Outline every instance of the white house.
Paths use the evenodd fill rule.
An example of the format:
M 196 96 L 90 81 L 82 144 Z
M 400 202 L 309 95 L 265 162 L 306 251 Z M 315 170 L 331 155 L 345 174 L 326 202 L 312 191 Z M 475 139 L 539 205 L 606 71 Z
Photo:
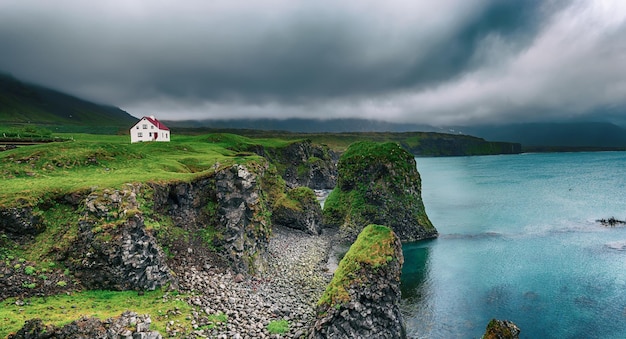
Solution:
M 131 143 L 153 141 L 170 142 L 170 132 L 169 128 L 159 121 L 153 116 L 145 116 L 130 129 Z

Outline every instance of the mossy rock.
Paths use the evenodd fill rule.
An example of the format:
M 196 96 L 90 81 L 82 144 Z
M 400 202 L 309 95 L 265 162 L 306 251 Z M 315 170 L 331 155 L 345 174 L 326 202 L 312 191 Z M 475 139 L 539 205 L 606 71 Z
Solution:
M 348 291 L 352 285 L 359 283 L 362 276 L 361 270 L 375 270 L 383 267 L 393 260 L 398 260 L 397 250 L 395 244 L 395 236 L 392 230 L 385 226 L 372 224 L 364 228 L 340 262 L 336 271 L 324 294 L 318 302 L 319 306 L 337 307 L 343 303 L 349 302 L 350 298 Z
M 521 331 L 517 325 L 510 321 L 506 320 L 502 320 L 492 319 L 487 326 L 486 331 L 482 338 L 483 339 L 518 339 Z
M 325 225 L 339 227 L 343 236 L 349 241 L 354 240 L 363 227 L 369 224 L 384 224 L 393 229 L 403 242 L 407 242 L 436 237 L 438 233 L 426 214 L 421 195 L 421 180 L 414 157 L 396 143 L 357 142 L 351 145 L 338 161 L 338 184 L 325 201 L 323 215 Z
M 275 224 L 304 231 L 308 233 L 317 235 L 321 233 L 322 219 L 322 214 L 321 207 L 313 191 L 307 187 L 298 187 L 287 191 L 285 195 L 278 199 L 274 206 L 272 216 L 272 222 Z
M 386 338 L 407 338 L 399 306 L 400 296 L 400 278 L 403 262 L 402 246 L 399 239 L 389 227 L 378 225 L 369 225 L 364 228 L 341 261 L 331 281 L 317 304 L 317 317 L 311 338 L 330 338 L 334 337 L 367 338 L 375 337 Z

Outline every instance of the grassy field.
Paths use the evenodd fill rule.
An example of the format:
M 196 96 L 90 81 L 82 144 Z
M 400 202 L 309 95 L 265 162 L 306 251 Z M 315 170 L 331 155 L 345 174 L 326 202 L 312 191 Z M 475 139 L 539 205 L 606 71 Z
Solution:
M 142 143 L 130 144 L 128 136 L 77 134 L 53 134 L 71 141 L 60 142 L 23 147 L 10 151 L 0 153 L 0 179 L 2 187 L 0 194 L 0 206 L 35 205 L 39 200 L 75 191 L 88 190 L 94 188 L 117 188 L 125 183 L 155 181 L 187 181 L 199 175 L 210 173 L 222 167 L 254 160 L 260 158 L 252 153 L 240 151 L 251 145 L 279 146 L 288 142 L 275 139 L 251 139 L 240 136 L 225 134 L 214 134 L 198 136 L 174 136 L 170 143 Z

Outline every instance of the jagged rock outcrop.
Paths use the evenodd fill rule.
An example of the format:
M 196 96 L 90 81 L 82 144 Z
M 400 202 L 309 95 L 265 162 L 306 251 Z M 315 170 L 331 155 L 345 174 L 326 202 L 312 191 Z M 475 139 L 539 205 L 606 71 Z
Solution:
M 61 327 L 46 325 L 39 319 L 35 319 L 27 320 L 22 328 L 17 332 L 8 336 L 11 339 L 38 339 L 61 338 L 118 339 L 131 339 L 135 338 L 148 339 L 161 339 L 162 335 L 155 331 L 150 331 L 151 318 L 147 315 L 139 315 L 133 312 L 124 312 L 121 316 L 114 318 L 110 318 L 104 321 L 93 317 L 84 317 Z
M 253 273 L 265 271 L 267 256 L 267 247 L 271 230 L 270 208 L 261 186 L 263 181 L 275 174 L 268 172 L 268 163 L 263 161 L 259 163 L 245 165 L 235 165 L 223 168 L 214 173 L 187 183 L 182 182 L 163 185 L 153 184 L 153 191 L 154 208 L 157 214 L 169 216 L 173 224 L 191 235 L 186 239 L 173 239 L 178 242 L 185 241 L 188 245 L 182 250 L 193 249 L 195 255 L 202 255 L 202 247 L 219 248 L 218 252 L 229 261 L 233 270 L 237 273 Z M 207 233 L 212 235 L 208 240 Z
M 307 187 L 300 187 L 289 190 L 283 198 L 276 202 L 272 215 L 273 224 L 279 225 L 300 230 L 313 235 L 320 235 L 322 226 L 322 212 L 321 207 L 313 191 Z
M 421 180 L 413 155 L 394 143 L 358 142 L 350 146 L 340 159 L 338 165 L 338 179 L 337 186 L 330 194 L 324 204 L 324 224 L 331 226 L 339 226 L 342 236 L 348 241 L 352 241 L 367 224 L 383 224 L 391 227 L 403 242 L 407 242 L 436 237 L 438 233 L 426 214 L 421 195 Z
M 252 273 L 265 271 L 267 267 L 267 248 L 271 231 L 270 211 L 263 194 L 260 181 L 268 168 L 266 163 L 255 168 L 255 173 L 242 165 L 236 165 L 216 173 L 215 178 L 216 195 L 218 206 L 217 210 L 228 257 L 232 260 L 236 273 Z
M 166 258 L 155 237 L 146 229 L 137 198 L 142 191 L 142 184 L 127 184 L 123 189 L 115 190 L 111 189 L 95 190 L 88 194 L 83 202 L 84 211 L 78 226 L 78 232 L 72 244 L 59 255 L 74 274 L 86 287 L 96 289 L 127 290 L 131 289 L 144 290 L 151 290 L 171 284 L 177 284 L 169 269 Z M 64 201 L 69 201 L 73 199 L 70 194 Z
M 317 307 L 317 318 L 309 338 L 407 338 L 398 304 L 400 300 L 400 278 L 403 261 L 402 247 L 399 238 L 388 227 L 377 225 L 368 225 L 360 234 L 341 261 Z
M 274 148 L 254 146 L 247 149 L 266 158 L 271 162 L 276 165 L 279 173 L 286 182 L 287 187 L 292 188 L 304 186 L 314 189 L 331 189 L 335 187 L 337 180 L 337 173 L 336 162 L 338 158 L 337 154 L 328 147 L 323 145 L 317 145 L 308 140 L 293 142 L 284 147 L 278 147 Z
M 41 218 L 33 213 L 33 209 L 29 207 L 16 207 L 12 208 L 8 208 L 0 210 L 0 232 L 4 233 L 8 236 L 16 238 L 27 235 L 37 235 L 45 230 L 45 225 L 42 223 Z
M 79 234 L 68 254 L 66 264 L 85 286 L 92 289 L 129 290 L 150 290 L 176 283 L 166 262 L 166 258 L 156 240 L 151 234 L 147 232 L 141 215 L 135 215 L 130 217 L 125 221 L 115 225 L 102 225 L 87 221 L 81 221 L 79 227 Z
M 521 331 L 513 322 L 506 320 L 502 320 L 492 319 L 487 326 L 485 334 L 482 337 L 482 339 L 518 339 Z

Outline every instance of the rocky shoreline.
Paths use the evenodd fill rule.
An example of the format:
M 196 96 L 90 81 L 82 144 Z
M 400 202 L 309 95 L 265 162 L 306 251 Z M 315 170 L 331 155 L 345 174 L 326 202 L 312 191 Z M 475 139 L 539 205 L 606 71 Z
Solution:
M 301 231 L 275 226 L 269 245 L 269 268 L 267 272 L 249 277 L 214 267 L 198 269 L 193 266 L 179 273 L 181 292 L 195 295 L 188 300 L 191 304 L 200 308 L 204 312 L 193 312 L 193 325 L 198 328 L 192 334 L 197 337 L 222 338 L 299 338 L 308 336 L 310 327 L 314 321 L 316 304 L 332 277 L 327 265 L 335 232 L 327 229 L 321 235 L 313 236 Z M 284 335 L 270 334 L 267 329 L 269 322 L 283 319 L 289 321 L 289 329 Z M 209 321 L 207 315 L 222 313 L 228 316 L 227 322 L 209 330 L 200 329 Z M 166 335 L 176 335 L 176 324 L 172 323 Z

